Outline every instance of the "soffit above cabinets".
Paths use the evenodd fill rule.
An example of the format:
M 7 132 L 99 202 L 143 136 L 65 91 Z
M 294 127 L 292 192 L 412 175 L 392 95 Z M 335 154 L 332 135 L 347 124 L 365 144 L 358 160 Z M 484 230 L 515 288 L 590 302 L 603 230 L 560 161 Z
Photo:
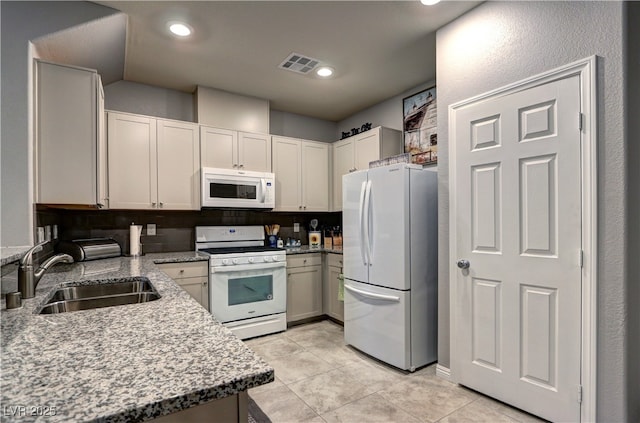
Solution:
M 124 79 L 127 16 L 121 12 L 110 16 L 92 21 L 33 40 L 38 57 L 48 61 L 98 70 L 101 76 L 104 85 Z

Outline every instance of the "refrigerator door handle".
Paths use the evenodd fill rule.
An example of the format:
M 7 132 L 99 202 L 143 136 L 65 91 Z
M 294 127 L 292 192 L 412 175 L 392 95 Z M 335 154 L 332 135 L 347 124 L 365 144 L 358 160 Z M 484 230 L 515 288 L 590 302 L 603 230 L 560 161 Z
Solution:
M 359 206 L 359 227 L 360 231 L 359 236 L 360 252 L 363 264 L 367 265 L 367 261 L 365 256 L 364 233 L 365 233 L 364 226 L 364 217 L 365 195 L 367 181 L 363 181 L 361 186 Z
M 343 287 L 349 291 L 354 292 L 363 296 L 374 299 L 378 299 L 390 301 L 399 302 L 401 297 L 379 294 L 373 293 L 361 290 L 345 284 Z
M 367 255 L 367 259 L 370 267 L 372 264 L 372 250 L 371 245 L 372 237 L 370 233 L 370 223 L 369 218 L 371 211 L 371 191 L 372 181 L 368 180 L 366 183 L 364 203 L 364 236 Z
M 359 240 L 360 252 L 363 264 L 367 265 L 366 255 L 365 254 L 364 235 L 365 231 L 364 224 L 364 215 L 365 199 L 366 185 L 367 181 L 363 181 L 361 187 L 360 193 L 359 210 Z

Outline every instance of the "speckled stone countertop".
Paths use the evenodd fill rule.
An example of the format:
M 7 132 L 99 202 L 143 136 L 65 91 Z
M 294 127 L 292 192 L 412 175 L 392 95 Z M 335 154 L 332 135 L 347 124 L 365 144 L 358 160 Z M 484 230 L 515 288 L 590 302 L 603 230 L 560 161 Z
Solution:
M 37 288 L 35 298 L 24 301 L 21 309 L 7 310 L 3 299 L 1 313 L 2 421 L 119 422 L 143 421 L 231 395 L 274 380 L 274 370 L 227 329 L 220 324 L 186 292 L 155 266 L 154 262 L 179 262 L 207 260 L 196 252 L 182 253 L 151 254 L 138 258 L 123 257 L 65 265 L 57 265 L 44 276 Z M 158 300 L 145 303 L 50 315 L 35 315 L 54 287 L 79 281 L 112 279 L 133 276 L 146 276 L 162 297 Z M 48 410 L 54 407 L 56 415 L 38 416 Z M 25 412 L 16 412 L 16 407 L 26 407 Z
M 28 251 L 32 247 L 28 246 L 20 246 L 16 247 L 0 247 L 0 267 L 5 265 L 16 261 L 20 259 L 24 253 Z
M 286 252 L 288 255 L 297 254 L 320 253 L 329 253 L 342 254 L 343 252 L 342 248 L 332 248 L 330 249 L 322 247 L 318 248 L 311 248 L 307 245 L 304 245 L 300 247 L 290 248 L 286 248 Z

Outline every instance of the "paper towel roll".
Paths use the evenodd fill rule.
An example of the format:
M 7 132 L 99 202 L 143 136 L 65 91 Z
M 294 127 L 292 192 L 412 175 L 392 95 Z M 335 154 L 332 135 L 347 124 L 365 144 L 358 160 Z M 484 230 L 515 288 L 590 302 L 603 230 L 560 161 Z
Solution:
M 130 252 L 129 252 L 131 256 L 139 256 L 141 253 L 141 248 L 140 237 L 142 229 L 142 225 L 133 225 L 133 223 L 130 227 Z

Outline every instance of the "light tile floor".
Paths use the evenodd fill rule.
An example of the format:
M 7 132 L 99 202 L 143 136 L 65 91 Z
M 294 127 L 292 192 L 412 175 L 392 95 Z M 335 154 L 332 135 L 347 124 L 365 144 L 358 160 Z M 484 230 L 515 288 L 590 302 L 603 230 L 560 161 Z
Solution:
M 275 382 L 249 390 L 250 396 L 274 423 L 304 422 L 317 423 L 350 422 L 400 422 L 404 423 L 435 422 L 451 423 L 458 422 L 542 422 L 542 420 L 436 376 L 435 364 L 410 373 L 387 366 L 344 344 L 343 327 L 328 320 L 295 327 L 282 333 L 246 340 L 246 344 L 275 368 Z

